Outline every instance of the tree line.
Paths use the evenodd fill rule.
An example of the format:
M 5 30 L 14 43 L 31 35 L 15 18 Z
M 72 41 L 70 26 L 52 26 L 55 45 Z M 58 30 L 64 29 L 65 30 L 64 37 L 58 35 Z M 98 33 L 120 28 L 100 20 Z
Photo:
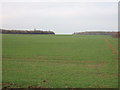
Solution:
M 36 30 L 10 30 L 0 29 L 0 33 L 5 34 L 56 34 L 52 31 L 48 31 Z
M 87 35 L 113 35 L 117 33 L 118 32 L 111 32 L 99 31 L 90 31 L 88 32 L 75 32 L 74 34 Z
M 120 32 L 118 31 L 114 32 L 110 32 L 100 31 L 91 31 L 87 32 L 75 32 L 72 34 L 83 35 L 110 35 L 115 38 L 120 38 Z

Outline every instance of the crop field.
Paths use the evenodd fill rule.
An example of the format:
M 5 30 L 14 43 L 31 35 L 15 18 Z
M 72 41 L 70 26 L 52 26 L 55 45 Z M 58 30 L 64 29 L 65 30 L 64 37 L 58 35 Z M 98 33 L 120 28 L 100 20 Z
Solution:
M 112 38 L 111 36 L 97 35 L 33 35 L 7 34 L 3 34 L 2 37 L 2 70 L 2 83 L 3 87 L 21 88 L 117 88 L 118 86 L 118 39 L 116 38 Z

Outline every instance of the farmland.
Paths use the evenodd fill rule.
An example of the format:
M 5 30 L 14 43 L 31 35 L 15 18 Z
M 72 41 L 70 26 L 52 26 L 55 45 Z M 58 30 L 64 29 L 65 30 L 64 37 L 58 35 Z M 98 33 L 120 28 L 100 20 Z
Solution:
M 112 38 L 111 36 L 99 35 L 31 35 L 3 34 L 2 37 L 2 46 L 3 44 L 2 51 L 3 56 L 2 59 L 2 70 L 3 87 L 9 87 L 16 88 L 21 87 L 26 88 L 30 87 L 47 88 L 114 88 L 118 87 L 118 39 L 116 38 Z

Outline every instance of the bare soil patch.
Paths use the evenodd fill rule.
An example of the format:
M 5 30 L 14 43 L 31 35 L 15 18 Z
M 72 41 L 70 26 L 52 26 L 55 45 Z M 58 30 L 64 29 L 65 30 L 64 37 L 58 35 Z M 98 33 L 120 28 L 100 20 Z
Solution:
M 105 41 L 110 49 L 111 49 L 113 54 L 118 55 L 118 52 L 117 51 L 112 45 L 108 39 L 105 39 Z
M 88 66 L 86 67 L 93 68 L 97 68 L 95 69 L 99 68 L 104 67 L 104 64 L 89 64 L 85 66 Z

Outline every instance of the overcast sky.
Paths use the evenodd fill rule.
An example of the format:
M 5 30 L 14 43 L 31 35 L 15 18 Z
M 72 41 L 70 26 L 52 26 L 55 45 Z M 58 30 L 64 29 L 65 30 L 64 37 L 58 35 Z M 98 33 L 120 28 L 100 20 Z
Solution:
M 55 32 L 56 33 L 62 34 L 63 33 L 69 33 L 85 31 L 94 30 L 114 30 L 112 31 L 118 30 L 118 3 L 116 2 L 5 2 L 3 3 L 2 4 L 2 28 L 7 29 L 29 29 L 33 30 L 34 28 L 42 30 L 51 30 Z

